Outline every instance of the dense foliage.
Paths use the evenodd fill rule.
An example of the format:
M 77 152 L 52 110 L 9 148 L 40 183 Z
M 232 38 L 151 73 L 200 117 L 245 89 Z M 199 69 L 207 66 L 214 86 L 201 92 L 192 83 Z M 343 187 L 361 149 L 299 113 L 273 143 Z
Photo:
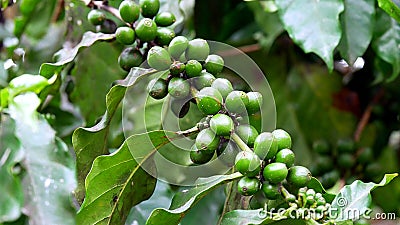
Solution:
M 396 178 L 400 165 L 400 2 L 396 0 L 331 0 L 309 1 L 281 0 L 268 1 L 120 0 L 101 1 L 81 0 L 2 0 L 0 18 L 0 192 L 0 224 L 252 224 L 370 224 L 377 213 L 385 213 L 387 220 L 399 221 L 400 181 Z

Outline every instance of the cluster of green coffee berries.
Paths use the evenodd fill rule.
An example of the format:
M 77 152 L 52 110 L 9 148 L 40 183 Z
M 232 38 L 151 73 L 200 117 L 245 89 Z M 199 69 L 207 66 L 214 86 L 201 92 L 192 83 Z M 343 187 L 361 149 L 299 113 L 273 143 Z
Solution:
M 374 157 L 372 149 L 368 147 L 358 148 L 356 143 L 351 139 L 347 139 L 339 139 L 337 142 L 335 147 L 331 147 L 325 140 L 318 140 L 313 143 L 313 150 L 317 155 L 315 163 L 311 169 L 314 175 L 319 177 L 319 179 L 326 189 L 333 187 L 340 178 L 344 178 L 348 184 L 357 179 L 372 180 L 380 174 L 380 166 L 373 161 Z
M 256 194 L 260 190 L 264 193 L 265 197 L 270 200 L 275 200 L 283 196 L 289 202 L 295 197 L 291 194 L 286 195 L 282 192 L 284 184 L 290 186 L 290 190 L 295 190 L 306 186 L 311 179 L 311 173 L 306 167 L 294 165 L 295 157 L 294 153 L 291 149 L 292 142 L 289 134 L 280 128 L 271 132 L 264 132 L 255 137 L 252 151 L 241 151 L 236 157 L 235 162 L 235 166 L 237 170 L 245 176 L 238 182 L 238 191 L 243 195 L 248 196 Z
M 147 53 L 147 49 L 155 45 L 164 46 L 168 45 L 175 36 L 174 30 L 169 27 L 174 24 L 176 20 L 175 15 L 170 12 L 159 12 L 160 8 L 160 0 L 140 0 L 139 4 L 132 0 L 125 0 L 120 3 L 118 10 L 121 18 L 125 23 L 125 26 L 122 26 L 115 29 L 115 37 L 118 42 L 129 47 L 125 48 L 118 59 L 119 64 L 123 70 L 129 71 L 132 67 L 136 67 L 141 65 Z M 104 23 L 108 21 L 104 12 L 98 9 L 92 9 L 88 15 L 88 19 L 93 25 L 100 26 L 105 26 Z M 140 49 L 145 46 L 145 49 Z

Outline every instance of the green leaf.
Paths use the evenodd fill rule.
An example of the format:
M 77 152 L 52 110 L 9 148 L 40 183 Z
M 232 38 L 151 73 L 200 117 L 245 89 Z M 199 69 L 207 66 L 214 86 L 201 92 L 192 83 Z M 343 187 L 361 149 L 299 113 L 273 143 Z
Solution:
M 311 1 L 283 0 L 275 0 L 282 21 L 292 40 L 301 47 L 306 53 L 313 52 L 320 56 L 326 62 L 329 71 L 333 71 L 333 52 L 340 40 L 341 34 L 339 19 L 339 15 L 344 9 L 343 1 L 339 0 Z
M 70 96 L 71 102 L 79 107 L 80 111 L 84 118 L 87 126 L 92 126 L 98 118 L 105 110 L 105 103 L 98 99 L 105 99 L 107 93 L 111 86 L 113 81 L 118 80 L 123 78 L 125 74 L 119 67 L 117 63 L 120 50 L 114 47 L 109 43 L 96 43 L 89 48 L 84 50 L 78 56 L 74 68 L 70 74 L 74 77 L 75 87 Z M 97 57 L 102 55 L 107 55 L 107 57 Z
M 46 77 L 50 77 L 54 74 L 59 73 L 65 65 L 73 61 L 78 54 L 82 48 L 89 47 L 98 41 L 102 41 L 111 40 L 114 38 L 114 34 L 110 34 L 96 33 L 89 31 L 83 35 L 82 39 L 79 44 L 72 48 L 68 47 L 65 47 L 55 54 L 58 58 L 57 62 L 53 63 L 45 63 L 41 65 L 40 70 L 40 74 Z
M 332 202 L 336 195 L 329 193 L 325 190 L 323 186 L 319 181 L 317 178 L 313 177 L 307 186 L 309 188 L 311 188 L 315 190 L 315 191 L 323 194 L 323 196 L 327 202 Z
M 375 13 L 375 0 L 367 0 L 363 1 L 355 0 L 344 0 L 344 4 L 345 8 L 343 12 L 340 16 L 341 25 L 342 29 L 342 37 L 340 42 L 338 48 L 343 58 L 351 65 L 353 65 L 357 58 L 363 55 L 370 43 L 372 38 L 373 32 Z
M 16 127 L 16 136 L 19 140 L 25 157 L 21 164 L 25 170 L 23 177 L 23 184 L 25 200 L 24 213 L 29 216 L 30 224 L 75 224 L 75 211 L 70 201 L 72 196 L 72 192 L 76 185 L 75 174 L 73 170 L 73 160 L 66 145 L 59 139 L 55 137 L 55 133 L 44 118 L 36 111 L 41 101 L 32 91 L 24 94 L 16 96 L 10 104 L 9 110 L 10 116 L 14 119 Z
M 146 223 L 146 225 L 178 225 L 181 220 L 196 203 L 202 198 L 214 189 L 219 186 L 225 183 L 242 177 L 241 173 L 235 173 L 228 175 L 223 175 L 211 177 L 209 178 L 211 182 L 196 186 L 189 190 L 184 190 L 176 194 L 173 199 L 171 205 L 169 209 L 158 208 L 153 211 Z
M 20 217 L 23 204 L 23 191 L 20 179 L 13 171 L 15 165 L 21 161 L 23 154 L 19 141 L 15 135 L 15 122 L 8 116 L 4 114 L 0 114 L 0 177 L 1 183 L 0 188 L 0 192 L 5 194 L 0 195 L 0 216 L 0 223 L 8 221 L 14 221 Z
M 392 65 L 392 74 L 387 81 L 393 81 L 400 73 L 400 53 L 399 55 L 400 47 L 400 24 L 386 14 L 381 11 L 378 11 L 376 25 L 375 36 L 373 41 L 372 46 L 377 55 L 385 61 Z
M 75 192 L 78 202 L 82 202 L 84 197 L 84 181 L 91 167 L 92 163 L 97 156 L 103 155 L 108 153 L 107 144 L 107 138 L 109 134 L 109 127 L 115 112 L 123 98 L 128 87 L 134 85 L 138 79 L 155 71 L 142 69 L 138 68 L 139 69 L 132 70 L 126 79 L 118 82 L 118 84 L 112 87 L 106 96 L 106 111 L 100 122 L 90 128 L 80 128 L 76 129 L 72 137 L 72 141 L 76 155 L 76 163 L 78 182 L 78 186 Z
M 263 4 L 264 2 L 255 1 L 253 2 L 248 2 L 247 4 L 252 10 L 255 15 L 255 19 L 265 35 L 265 37 L 264 37 L 259 40 L 262 46 L 268 50 L 269 50 L 275 40 L 284 30 L 283 26 L 279 18 L 279 16 L 277 12 L 271 13 L 267 12 L 267 8 L 266 10 L 267 5 Z
M 336 221 L 342 221 L 351 220 L 356 218 L 364 214 L 369 209 L 371 202 L 371 197 L 370 192 L 378 187 L 384 186 L 399 175 L 395 173 L 393 174 L 386 174 L 380 183 L 377 184 L 372 182 L 368 183 L 364 183 L 358 180 L 349 185 L 344 186 L 340 192 L 333 201 L 330 210 L 330 219 L 334 219 Z
M 400 23 L 400 10 L 399 6 L 395 4 L 392 0 L 378 0 L 378 6 L 384 10 L 387 13 L 398 22 Z
M 147 133 L 134 135 L 126 140 L 119 150 L 110 155 L 104 156 L 100 156 L 94 161 L 90 172 L 85 181 L 86 194 L 85 199 L 77 216 L 77 224 L 122 224 L 126 219 L 131 208 L 137 204 L 149 198 L 153 192 L 157 180 L 141 167 L 147 164 L 146 169 L 154 172 L 156 168 L 153 162 L 153 154 L 170 141 L 169 137 L 178 137 L 174 132 L 155 131 Z M 135 157 L 132 156 L 131 151 L 135 151 Z
M 44 77 L 37 75 L 24 74 L 24 75 L 19 76 L 10 81 L 9 86 L 11 97 L 12 97 L 24 92 L 33 92 L 38 93 L 42 90 L 47 86 L 55 81 L 55 77 L 50 80 L 48 80 Z

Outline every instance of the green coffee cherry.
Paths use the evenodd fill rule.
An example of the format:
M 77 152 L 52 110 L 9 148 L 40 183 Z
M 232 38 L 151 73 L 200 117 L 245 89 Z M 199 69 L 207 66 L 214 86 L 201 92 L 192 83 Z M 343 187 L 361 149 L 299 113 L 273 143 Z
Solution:
M 317 203 L 318 207 L 320 205 L 325 205 L 326 203 L 326 202 L 325 198 L 321 197 L 317 198 Z
M 207 115 L 213 115 L 217 113 L 221 110 L 222 106 L 222 102 L 223 100 L 221 95 L 216 89 L 209 87 L 205 87 L 198 92 L 196 98 L 197 96 L 197 105 L 200 111 Z
M 139 18 L 140 14 L 140 6 L 137 4 L 132 0 L 123 0 L 119 6 L 119 12 L 122 19 L 126 22 L 131 24 L 137 20 Z
M 179 59 L 182 54 L 185 53 L 186 50 L 189 42 L 187 38 L 183 36 L 178 36 L 174 38 L 173 38 L 169 44 L 168 49 L 169 52 L 172 58 L 177 59 Z
M 173 77 L 170 81 L 168 85 L 168 93 L 172 96 L 176 98 L 180 98 L 180 99 L 188 97 L 190 93 L 190 83 L 182 78 L 177 77 Z
M 204 164 L 210 161 L 212 158 L 214 154 L 214 152 L 210 151 L 198 150 L 198 148 L 194 144 L 191 148 L 190 154 L 190 158 L 193 163 L 198 164 Z
M 189 60 L 194 59 L 192 60 L 204 61 L 207 57 L 208 56 L 210 51 L 208 43 L 203 39 L 201 39 L 197 38 L 190 41 L 189 42 L 186 51 L 186 58 Z
M 122 44 L 126 45 L 130 45 L 134 43 L 135 41 L 135 33 L 133 29 L 129 27 L 118 27 L 115 34 L 116 36 L 116 40 Z
M 243 177 L 239 180 L 238 185 L 238 192 L 243 195 L 245 196 L 249 196 L 253 195 L 259 191 L 260 185 L 260 181 L 256 178 Z
M 210 87 L 215 80 L 216 78 L 211 74 L 205 71 L 202 71 L 199 76 L 194 79 L 194 84 L 197 89 L 203 89 L 205 87 Z
M 187 99 L 171 98 L 171 101 L 170 106 L 171 110 L 175 116 L 179 118 L 183 118 L 189 112 L 190 108 L 190 101 L 187 101 Z
M 337 149 L 338 153 L 354 153 L 356 149 L 356 146 L 354 141 L 353 140 L 349 138 L 344 138 L 346 139 L 339 139 L 337 143 Z
M 310 190 L 309 188 L 306 192 L 306 196 L 310 196 L 314 198 L 315 194 L 316 194 L 315 190 L 310 188 Z
M 135 30 L 137 38 L 139 38 L 141 41 L 146 42 L 151 41 L 155 39 L 157 35 L 157 27 L 155 23 L 152 19 L 146 18 L 142 18 L 137 24 Z
M 217 78 L 212 82 L 211 87 L 212 87 L 218 90 L 221 94 L 225 100 L 229 93 L 230 93 L 234 90 L 232 85 L 230 81 L 228 79 L 222 78 Z
M 233 92 L 229 93 L 227 97 L 226 96 L 225 105 L 226 109 L 231 113 L 235 113 L 240 114 L 246 112 L 246 106 L 248 103 L 248 97 L 245 92 L 241 91 L 231 91 Z
M 224 67 L 224 61 L 222 57 L 221 56 L 212 54 L 213 55 L 208 55 L 205 61 L 204 68 L 205 66 L 206 71 L 210 73 L 215 75 L 221 72 L 223 72 L 222 71 Z
M 276 158 L 275 161 L 278 162 L 285 163 L 288 168 L 292 166 L 293 166 L 295 159 L 295 155 L 292 150 L 288 149 L 282 149 L 276 154 Z
M 340 178 L 340 175 L 338 171 L 337 170 L 333 170 L 329 172 L 324 174 L 321 178 L 320 180 L 325 189 L 329 189 L 329 188 L 333 187 Z
M 277 129 L 272 132 L 277 142 L 278 148 L 278 150 L 285 149 L 283 148 L 288 148 L 290 149 L 292 145 L 292 143 L 290 135 L 284 130 L 280 129 Z
M 340 168 L 348 169 L 352 168 L 355 164 L 355 159 L 353 155 L 349 153 L 342 153 L 341 155 L 340 153 L 337 159 L 337 164 L 338 164 Z
M 314 151 L 320 154 L 329 154 L 330 152 L 330 147 L 328 143 L 324 140 L 318 140 L 314 142 L 312 147 Z
M 258 135 L 258 131 L 252 126 L 247 124 L 248 125 L 244 124 L 246 125 L 241 125 L 237 126 L 235 131 L 238 136 L 250 147 L 254 147 L 254 143 Z
M 312 177 L 311 173 L 306 167 L 300 166 L 291 166 L 289 170 L 286 178 L 289 184 L 291 184 L 298 188 L 307 186 L 307 185 L 310 181 Z
M 211 129 L 207 128 L 208 129 L 204 129 L 199 132 L 196 138 L 195 144 L 198 149 L 204 151 L 208 151 L 213 152 L 218 148 L 220 140 L 220 137 L 215 134 Z
M 143 56 L 140 51 L 132 47 L 128 47 L 122 51 L 118 59 L 118 64 L 119 62 L 120 67 L 126 71 L 130 71 L 131 68 L 140 66 L 144 60 L 143 57 Z
M 283 181 L 287 176 L 288 174 L 288 170 L 285 164 L 284 163 L 274 162 L 276 163 L 271 163 L 267 165 L 264 169 L 263 174 L 265 179 L 269 182 L 273 184 L 276 184 Z
M 261 164 L 260 160 L 257 155 L 253 154 L 255 153 L 251 151 L 242 151 L 237 154 L 237 155 L 235 159 L 235 167 L 237 171 L 244 175 L 248 177 L 254 177 L 258 175 L 261 169 Z
M 169 70 L 172 76 L 173 74 L 174 76 L 178 75 L 183 72 L 185 71 L 185 64 L 178 61 L 174 61 L 173 64 L 172 63 Z
M 278 185 L 269 183 L 270 182 L 265 181 L 262 185 L 262 190 L 267 198 L 271 200 L 276 200 L 281 194 L 279 190 L 279 189 Z
M 372 148 L 368 147 L 364 147 L 366 148 L 363 148 L 361 153 L 360 154 L 357 159 L 358 162 L 362 164 L 367 164 L 371 162 L 373 162 L 374 157 Z
M 192 78 L 192 77 L 196 77 L 200 75 L 202 70 L 202 65 L 196 60 L 189 60 L 186 64 L 185 70 L 187 75 Z
M 176 20 L 175 15 L 170 12 L 162 12 L 158 14 L 157 14 L 154 20 L 158 26 L 165 27 L 172 25 Z
M 314 196 L 307 196 L 306 199 L 307 204 L 310 205 L 314 204 L 315 202 Z
M 147 58 L 147 62 L 149 65 L 151 67 L 159 71 L 166 70 L 170 68 L 170 66 L 172 63 L 169 53 L 163 48 L 158 46 L 154 46 L 149 50 Z
M 330 171 L 334 168 L 334 163 L 332 157 L 333 156 L 326 156 L 320 155 L 316 157 L 315 164 L 318 170 L 322 173 L 324 173 Z
M 297 197 L 292 194 L 290 194 L 286 196 L 285 199 L 287 202 L 295 202 L 296 198 Z
M 155 99 L 161 99 L 165 97 L 168 93 L 168 84 L 166 80 L 159 78 L 155 78 L 149 82 L 147 89 L 149 93 L 149 95 Z
M 87 18 L 89 22 L 93 25 L 97 26 L 98 25 L 102 25 L 106 19 L 106 15 L 101 11 L 96 9 L 92 9 L 88 14 Z
M 276 141 L 272 133 L 268 132 L 263 132 L 258 135 L 254 142 L 254 151 L 261 159 L 265 159 L 266 160 L 274 158 L 278 150 L 278 146 Z
M 168 28 L 162 27 L 157 29 L 157 34 L 155 40 L 156 43 L 161 46 L 165 46 L 168 45 L 175 36 L 175 32 Z
M 247 112 L 250 114 L 252 114 L 260 111 L 261 109 L 262 103 L 263 101 L 262 94 L 258 92 L 248 92 L 247 95 L 249 100 L 247 105 L 246 106 Z
M 224 114 L 217 114 L 213 116 L 210 121 L 210 127 L 217 135 L 222 136 L 229 136 L 233 130 L 234 128 L 233 120 L 228 116 Z
M 140 4 L 141 12 L 143 17 L 151 18 L 155 16 L 158 12 L 160 8 L 160 1 L 158 0 L 140 0 Z

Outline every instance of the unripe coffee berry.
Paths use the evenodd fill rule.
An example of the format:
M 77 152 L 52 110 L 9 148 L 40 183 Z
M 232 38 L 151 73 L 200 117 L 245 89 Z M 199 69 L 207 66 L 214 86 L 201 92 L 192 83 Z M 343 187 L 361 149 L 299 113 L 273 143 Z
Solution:
M 116 36 L 116 40 L 121 43 L 125 45 L 130 45 L 134 43 L 135 39 L 135 33 L 133 29 L 129 27 L 120 27 L 118 28 L 117 29 L 115 35 Z
M 135 28 L 136 35 L 141 41 L 146 42 L 151 41 L 155 39 L 157 35 L 157 27 L 155 23 L 152 19 L 146 18 L 142 18 L 137 24 Z
M 254 178 L 244 177 L 240 179 L 238 183 L 238 192 L 243 195 L 245 196 L 249 196 L 253 195 L 259 191 L 260 185 L 260 181 L 256 178 Z
M 204 66 L 207 72 L 208 72 L 215 75 L 219 73 L 223 70 L 224 65 L 224 61 L 222 57 L 221 56 L 212 54 L 213 55 L 208 55 L 208 57 L 206 58 Z
M 251 151 L 242 151 L 237 154 L 237 155 L 235 159 L 235 167 L 237 171 L 244 175 L 248 177 L 254 177 L 258 175 L 260 171 L 261 167 L 261 163 L 260 160 L 257 155 L 253 154 L 255 153 Z
M 162 12 L 158 14 L 157 14 L 154 20 L 158 26 L 165 27 L 172 25 L 176 20 L 175 15 L 170 12 Z
M 248 97 L 245 92 L 241 91 L 231 91 L 233 92 L 229 93 L 227 97 L 226 96 L 225 105 L 226 109 L 231 113 L 235 113 L 240 114 L 246 112 L 246 106 L 248 103 Z
M 221 94 L 225 100 L 229 93 L 230 93 L 234 90 L 232 85 L 230 81 L 228 79 L 222 78 L 216 78 L 210 86 L 218 90 Z
M 131 24 L 137 20 L 139 18 L 140 14 L 140 6 L 137 4 L 132 0 L 125 0 L 123 1 L 122 1 L 119 7 L 119 12 L 122 19 L 126 22 Z
M 269 182 L 273 184 L 276 184 L 283 181 L 286 177 L 288 174 L 288 170 L 285 164 L 284 163 L 280 163 L 274 162 L 276 163 L 271 163 L 266 166 L 265 167 L 263 173 L 265 179 Z
M 278 150 L 278 146 L 276 141 L 275 138 L 272 133 L 268 132 L 263 132 L 258 135 L 254 142 L 254 152 L 262 159 L 266 159 L 266 160 L 274 158 Z
M 202 70 L 202 66 L 201 63 L 196 60 L 189 60 L 186 64 L 185 70 L 188 77 L 196 77 L 200 75 Z
M 210 121 L 210 127 L 217 135 L 222 136 L 229 136 L 233 130 L 234 128 L 233 120 L 228 116 L 224 114 L 217 114 L 213 116 Z
M 176 98 L 186 98 L 190 93 L 190 85 L 188 81 L 178 77 L 174 77 L 169 81 L 168 88 L 168 93 L 172 96 Z
M 145 17 L 151 18 L 153 17 L 157 14 L 160 8 L 160 1 L 158 0 L 140 0 L 140 4 L 141 12 L 144 18 Z
M 290 135 L 284 130 L 280 129 L 277 129 L 272 132 L 277 142 L 278 148 L 278 150 L 285 149 L 283 148 L 288 148 L 290 149 L 292 145 L 292 143 Z
M 205 87 L 198 92 L 196 96 L 197 100 L 197 105 L 200 111 L 207 115 L 213 115 L 219 112 L 222 107 L 222 102 L 223 100 L 221 95 L 216 89 L 209 87 Z
M 197 136 L 195 142 L 197 149 L 204 151 L 209 151 L 213 152 L 214 151 L 218 148 L 220 140 L 220 137 L 215 134 L 211 129 L 207 128 L 200 131 Z

